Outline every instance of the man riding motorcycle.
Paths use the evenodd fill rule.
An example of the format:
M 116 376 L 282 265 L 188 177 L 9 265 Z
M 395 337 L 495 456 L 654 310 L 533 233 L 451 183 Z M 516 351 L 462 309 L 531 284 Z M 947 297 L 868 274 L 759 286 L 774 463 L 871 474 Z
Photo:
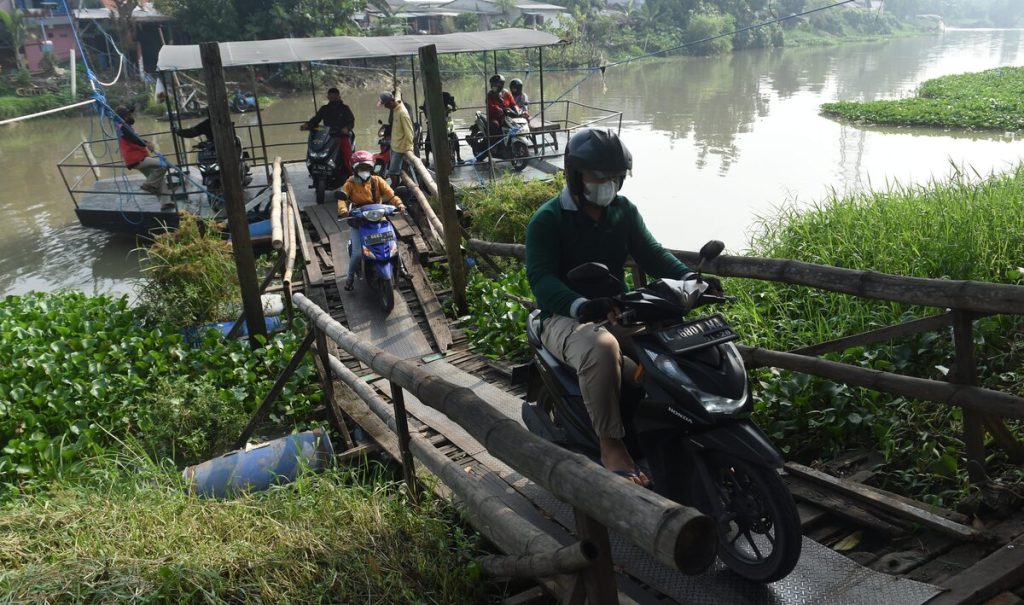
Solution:
M 517 108 L 515 100 L 511 93 L 504 89 L 505 79 L 501 74 L 495 74 L 489 79 L 490 89 L 486 96 L 486 102 L 489 132 L 492 137 L 502 137 L 502 126 L 506 112 L 510 110 L 517 112 Z
M 623 442 L 625 432 L 620 413 L 621 378 L 635 376 L 636 364 L 622 354 L 628 352 L 630 332 L 618 324 L 615 306 L 610 297 L 623 292 L 625 261 L 631 256 L 653 277 L 684 279 L 695 274 L 657 242 L 646 227 L 636 207 L 628 199 L 617 194 L 633 164 L 631 154 L 613 130 L 596 128 L 579 130 L 569 141 L 565 151 L 565 187 L 559 195 L 542 205 L 528 223 L 526 239 L 527 276 L 542 317 L 541 338 L 544 348 L 577 372 L 583 397 L 600 444 L 600 461 L 606 468 L 642 486 L 650 482 L 637 466 Z M 604 263 L 620 284 L 609 284 L 600 292 L 577 292 L 568 286 L 566 274 L 572 269 L 586 262 Z M 713 288 L 721 289 L 715 278 L 707 277 Z
M 353 170 L 351 157 L 354 138 L 354 115 L 350 107 L 344 103 L 338 89 L 332 87 L 327 92 L 328 103 L 320 107 L 316 114 L 308 121 L 300 124 L 300 130 L 305 131 L 315 128 L 322 122 L 326 126 L 339 134 L 339 147 L 341 161 L 339 165 L 340 181 L 352 174 Z

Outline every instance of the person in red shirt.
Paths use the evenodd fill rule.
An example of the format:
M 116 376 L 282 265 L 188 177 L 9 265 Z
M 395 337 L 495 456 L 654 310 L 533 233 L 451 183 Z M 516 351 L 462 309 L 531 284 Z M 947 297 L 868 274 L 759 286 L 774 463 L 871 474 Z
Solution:
M 126 168 L 138 170 L 146 176 L 146 180 L 141 186 L 141 190 L 157 195 L 161 203 L 161 210 L 172 210 L 176 205 L 169 199 L 170 190 L 167 185 L 165 177 L 167 172 L 167 166 L 157 157 L 150 156 L 150 152 L 155 152 L 155 148 L 152 142 L 147 142 L 138 135 L 131 126 L 135 123 L 134 112 L 134 107 L 120 105 L 115 108 L 116 120 L 116 129 L 119 147 Z
M 489 129 L 491 137 L 500 137 L 502 133 L 502 125 L 507 111 L 517 112 L 516 101 L 510 92 L 504 89 L 505 79 L 501 74 L 495 74 L 489 79 L 490 89 L 486 96 L 486 103 Z

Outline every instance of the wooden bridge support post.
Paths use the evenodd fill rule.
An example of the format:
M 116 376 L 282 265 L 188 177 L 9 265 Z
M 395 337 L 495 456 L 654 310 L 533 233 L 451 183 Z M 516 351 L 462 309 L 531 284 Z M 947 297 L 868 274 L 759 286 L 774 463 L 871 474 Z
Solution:
M 330 369 L 330 357 L 328 349 L 326 334 L 315 326 L 311 325 L 309 329 L 315 333 L 316 349 L 319 366 L 322 387 L 330 420 L 334 429 L 341 435 L 347 450 L 351 450 L 355 445 L 341 411 L 335 399 L 333 374 Z
M 579 573 L 573 593 L 568 600 L 572 605 L 587 603 L 591 605 L 618 605 L 619 601 L 608 533 L 603 525 L 578 508 L 573 508 L 576 522 L 576 536 L 578 540 L 589 542 L 597 548 L 598 555 L 590 567 Z
M 411 496 L 414 501 L 418 500 L 418 486 L 416 481 L 415 468 L 410 447 L 410 437 L 408 427 L 408 420 L 404 400 L 404 392 L 401 386 L 392 380 L 390 384 L 400 451 L 402 459 L 403 475 Z
M 446 153 L 433 153 L 437 178 L 438 197 L 441 204 L 445 246 L 448 256 L 453 298 L 460 316 L 467 313 L 466 290 L 466 282 L 463 259 L 461 251 L 461 240 L 454 191 L 451 184 L 450 177 L 452 168 L 450 155 Z M 447 140 L 445 112 L 436 46 L 430 45 L 419 48 L 425 92 L 425 100 L 431 139 L 436 148 Z
M 256 349 L 267 339 L 267 332 L 258 284 L 255 261 L 244 204 L 238 155 L 235 151 L 235 137 L 229 114 L 222 62 L 218 44 L 213 42 L 200 44 L 200 50 L 207 88 L 209 115 L 221 171 L 223 190 L 243 307 L 248 328 L 250 348 Z
M 973 337 L 973 313 L 954 309 L 952 318 L 955 359 L 954 371 L 951 377 L 951 382 L 967 386 L 975 386 L 977 365 Z M 971 482 L 976 484 L 986 481 L 984 438 L 985 434 L 983 416 L 979 411 L 962 408 L 968 474 Z
M 242 449 L 257 426 L 266 416 L 270 411 L 287 382 L 298 367 L 303 357 L 309 350 L 314 340 L 314 332 L 311 328 L 284 370 L 278 377 L 274 384 L 234 445 L 234 449 Z

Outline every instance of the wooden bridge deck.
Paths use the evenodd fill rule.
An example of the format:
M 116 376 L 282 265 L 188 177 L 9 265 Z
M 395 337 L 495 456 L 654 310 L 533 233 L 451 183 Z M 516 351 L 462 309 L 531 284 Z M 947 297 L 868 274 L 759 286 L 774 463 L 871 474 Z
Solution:
M 798 500 L 805 535 L 803 557 L 792 575 L 777 583 L 763 587 L 738 579 L 720 564 L 701 576 L 688 577 L 666 568 L 636 546 L 612 535 L 612 545 L 620 592 L 639 603 L 927 603 L 944 588 L 954 590 L 930 602 L 983 602 L 962 598 L 961 577 L 977 582 L 990 581 L 990 596 L 1024 582 L 1007 580 L 1007 563 L 998 544 L 966 542 L 932 532 L 914 532 L 910 525 L 870 510 L 846 496 L 791 475 L 786 478 Z M 413 279 L 400 283 L 394 311 L 386 318 L 358 281 L 352 293 L 341 288 L 347 267 L 347 227 L 337 223 L 333 204 L 315 205 L 303 165 L 293 163 L 285 168 L 302 212 L 306 241 L 306 295 L 355 333 L 383 349 L 405 359 L 418 360 L 424 370 L 471 389 L 509 417 L 519 420 L 524 387 L 511 384 L 504 370 L 470 350 L 463 331 L 450 327 L 417 259 L 437 256 L 404 217 L 395 217 L 401 241 L 400 250 Z M 575 525 L 571 509 L 491 455 L 464 430 L 441 413 L 404 394 L 412 432 L 422 435 L 514 510 L 563 543 L 570 543 Z M 359 398 L 335 381 L 336 400 L 345 412 L 391 455 L 398 458 L 396 437 Z M 373 374 L 350 355 L 329 343 L 330 352 L 388 399 L 391 395 L 389 382 Z M 1024 523 L 1009 523 L 994 529 L 1008 540 L 1021 540 Z M 845 540 L 858 542 L 847 557 L 827 547 Z

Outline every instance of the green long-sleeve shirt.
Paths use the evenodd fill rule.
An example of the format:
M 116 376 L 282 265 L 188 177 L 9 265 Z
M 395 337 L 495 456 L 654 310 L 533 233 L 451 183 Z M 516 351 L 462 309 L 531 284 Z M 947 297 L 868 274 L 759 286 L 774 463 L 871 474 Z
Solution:
M 600 220 L 596 222 L 579 209 L 566 189 L 561 194 L 543 204 L 529 221 L 526 237 L 526 259 L 527 275 L 531 288 L 544 318 L 554 314 L 572 317 L 573 304 L 584 297 L 567 286 L 566 275 L 570 270 L 583 263 L 594 262 L 605 264 L 621 282 L 624 278 L 624 264 L 630 255 L 651 276 L 679 279 L 692 271 L 659 244 L 647 229 L 637 208 L 625 197 L 617 196 L 605 210 Z

